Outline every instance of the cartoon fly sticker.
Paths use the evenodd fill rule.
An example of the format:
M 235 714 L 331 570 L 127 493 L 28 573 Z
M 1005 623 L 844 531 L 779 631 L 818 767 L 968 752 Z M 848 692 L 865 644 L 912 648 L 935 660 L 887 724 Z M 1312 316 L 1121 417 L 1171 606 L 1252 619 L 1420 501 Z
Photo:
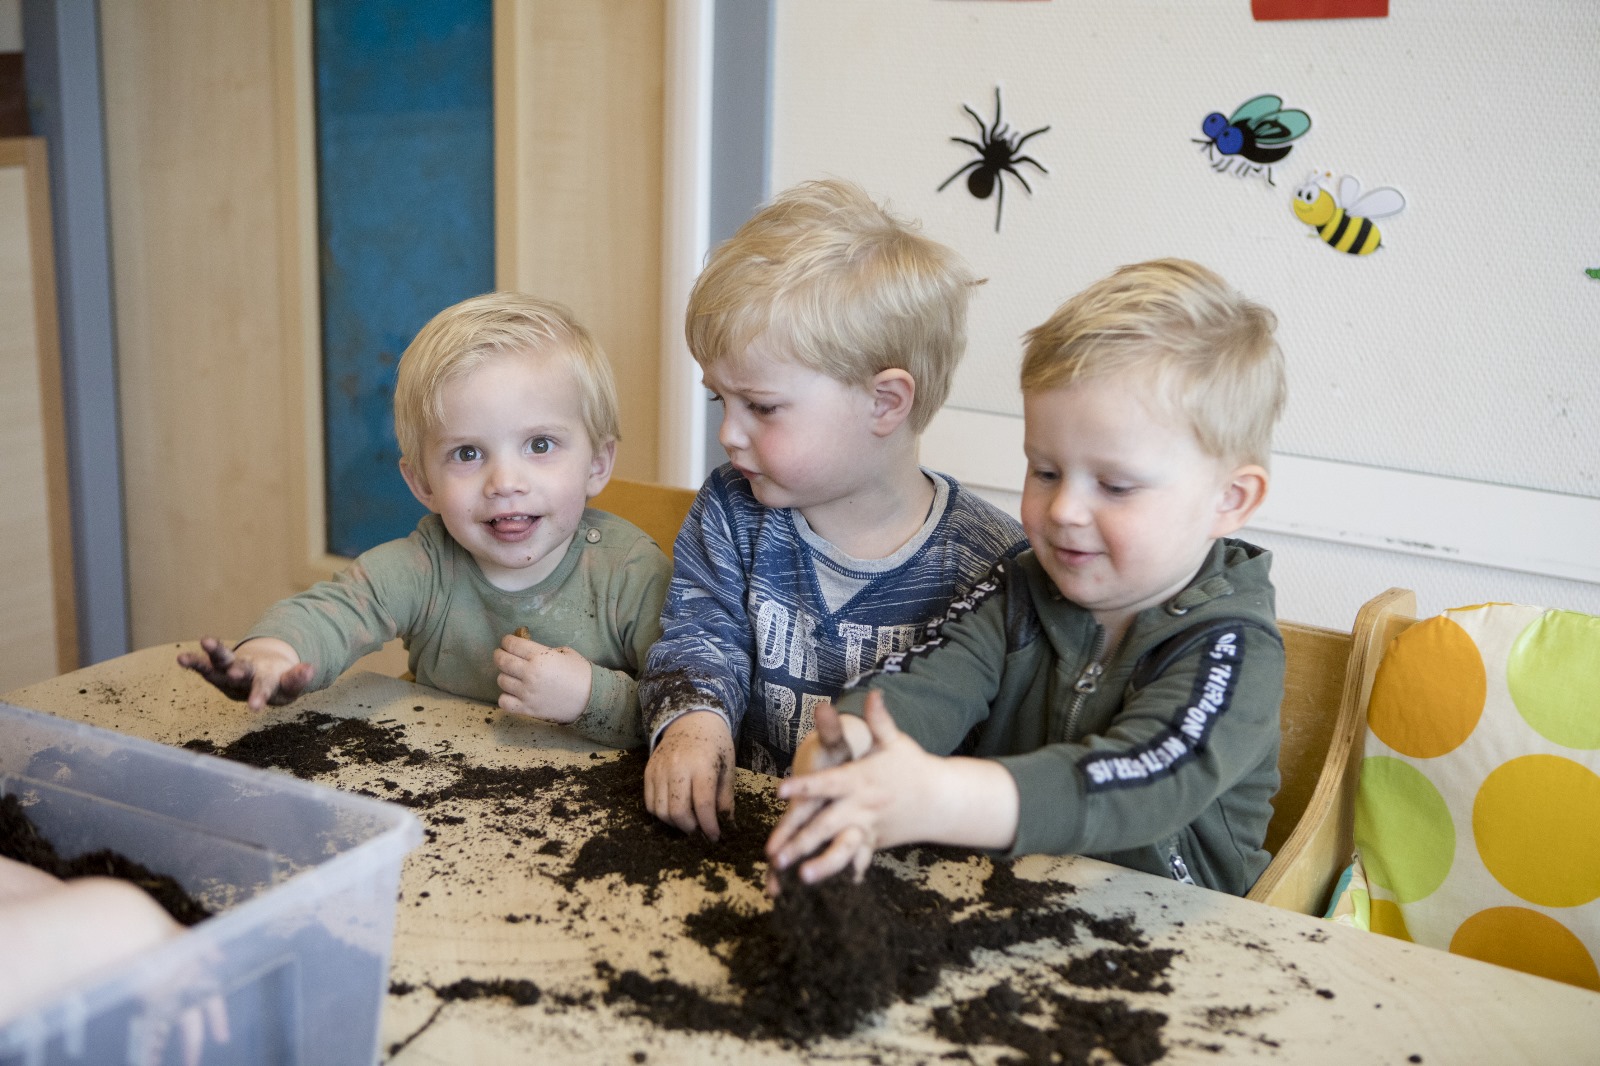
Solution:
M 1194 139 L 1194 143 L 1200 144 L 1214 170 L 1220 173 L 1232 171 L 1240 177 L 1263 173 L 1269 184 L 1274 184 L 1271 165 L 1281 161 L 1289 154 L 1295 141 L 1311 128 L 1311 119 L 1306 112 L 1296 109 L 1283 109 L 1280 96 L 1265 94 L 1249 99 L 1226 118 L 1221 112 L 1211 112 L 1200 125 L 1205 139 Z
M 1407 205 L 1399 190 L 1388 187 L 1376 188 L 1362 195 L 1360 182 L 1348 174 L 1339 180 L 1337 196 L 1324 188 L 1314 173 L 1295 192 L 1292 205 L 1296 218 L 1316 229 L 1316 235 L 1336 250 L 1354 255 L 1368 255 L 1381 245 L 1381 233 L 1372 220 L 1396 215 Z
M 1021 154 L 1022 145 L 1032 138 L 1048 131 L 1050 127 L 1044 126 L 1022 135 L 1013 131 L 1002 121 L 1001 92 L 997 85 L 995 92 L 995 116 L 993 124 L 987 126 L 970 106 L 963 104 L 963 108 L 979 128 L 980 142 L 953 135 L 950 140 L 967 146 L 977 153 L 977 157 L 961 167 L 939 185 L 937 191 L 942 191 L 959 176 L 970 171 L 966 184 L 971 195 L 980 200 L 997 194 L 995 230 L 999 232 L 1002 214 L 1005 176 L 1010 173 L 1031 195 L 1031 188 L 1017 167 L 1024 163 L 1035 167 L 1040 173 L 1049 174 L 1048 169 L 1030 156 Z

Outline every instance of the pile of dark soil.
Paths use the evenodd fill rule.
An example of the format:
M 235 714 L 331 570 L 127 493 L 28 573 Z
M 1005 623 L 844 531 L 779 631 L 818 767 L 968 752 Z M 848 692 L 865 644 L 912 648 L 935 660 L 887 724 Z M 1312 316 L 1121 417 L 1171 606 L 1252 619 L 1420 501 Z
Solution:
M 1114 950 L 1121 972 L 1132 976 L 1130 990 L 1150 990 L 1152 978 L 1165 972 L 1173 952 L 1149 952 L 1141 935 L 1124 919 L 1103 919 L 1059 903 L 1072 887 L 1017 878 L 1008 865 L 996 863 L 977 900 L 956 900 L 911 882 L 879 863 L 859 885 L 841 877 L 808 887 L 786 872 L 771 910 L 742 909 L 723 902 L 711 903 L 687 920 L 687 933 L 725 961 L 734 998 L 713 997 L 675 981 L 601 968 L 608 1003 L 623 1005 L 663 1027 L 728 1033 L 747 1039 L 785 1040 L 805 1045 L 823 1037 L 847 1036 L 874 1014 L 898 1000 L 913 1000 L 932 992 L 946 971 L 970 966 L 974 953 L 1051 940 L 1064 947 L 1077 941 L 1081 931 L 1128 946 Z M 1004 981 L 974 1003 L 940 1010 L 935 1021 L 940 1035 L 961 1046 L 994 1042 L 1019 1049 L 1030 1062 L 1073 1061 L 1048 1042 L 1066 1015 L 1072 1019 L 1071 1034 L 1060 1039 L 1084 1060 L 1097 1047 L 1128 1063 L 1153 1062 L 1165 1052 L 1158 1035 L 1166 1019 L 1159 1013 L 1132 1010 L 1119 1000 L 1088 1002 L 1053 993 L 1053 1015 L 1030 1023 L 1007 1012 L 1008 1028 L 996 1025 L 982 1007 L 1010 990 Z M 1100 987 L 1117 987 L 1102 976 L 1105 966 L 1093 967 Z
M 61 858 L 52 844 L 39 833 L 15 795 L 0 796 L 0 856 L 29 864 L 63 880 L 92 876 L 107 876 L 129 881 L 146 891 L 181 925 L 193 926 L 213 913 L 196 900 L 172 877 L 158 873 L 112 850 L 102 849 L 68 860 Z
M 306 712 L 291 721 L 261 728 L 222 748 L 191 740 L 188 747 L 310 778 L 324 777 L 350 764 L 426 766 L 429 785 L 408 790 L 384 779 L 387 796 L 437 825 L 473 824 L 474 830 L 497 832 L 513 843 L 543 837 L 539 852 L 563 858 L 548 874 L 570 889 L 615 877 L 657 900 L 664 884 L 698 880 L 712 898 L 685 919 L 684 931 L 726 965 L 728 986 L 709 991 L 596 959 L 601 1001 L 663 1027 L 806 1045 L 824 1038 L 848 1036 L 890 1005 L 934 993 L 945 973 L 971 967 L 975 953 L 1044 942 L 1069 947 L 1086 935 L 1115 946 L 1045 967 L 1046 979 L 1094 989 L 1161 993 L 1173 950 L 1153 950 L 1126 918 L 1103 918 L 1066 905 L 1071 885 L 1019 878 L 1005 862 L 994 862 L 974 898 L 954 899 L 900 873 L 945 862 L 990 864 L 972 854 L 951 849 L 900 849 L 874 865 L 861 885 L 842 877 L 809 887 L 786 875 L 772 905 L 733 903 L 730 881 L 760 887 L 767 873 L 763 845 L 783 807 L 768 788 L 738 788 L 738 821 L 716 842 L 666 826 L 643 808 L 643 753 L 620 753 L 569 766 L 491 767 L 470 765 L 457 753 L 432 754 L 407 745 L 403 726 Z M 932 1023 L 939 1036 L 960 1046 L 999 1045 L 1014 1049 L 1027 1062 L 1086 1062 L 1106 1052 L 1125 1063 L 1149 1063 L 1162 1057 L 1163 1013 L 1133 1009 L 1118 999 L 1079 1000 L 1037 980 L 1031 988 L 1019 977 L 1001 980 L 983 995 L 936 1009 Z M 431 989 L 442 1001 L 497 996 L 550 1009 L 592 1006 L 595 996 L 540 988 L 521 978 L 461 981 Z M 563 920 L 584 921 L 584 906 L 578 901 Z M 582 823 L 581 832 L 556 836 L 566 822 Z

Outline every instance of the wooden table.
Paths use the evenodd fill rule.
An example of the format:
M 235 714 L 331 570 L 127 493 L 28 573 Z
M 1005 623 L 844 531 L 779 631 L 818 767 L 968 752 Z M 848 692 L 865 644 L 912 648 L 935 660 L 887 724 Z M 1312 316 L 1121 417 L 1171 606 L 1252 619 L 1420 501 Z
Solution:
M 519 844 L 490 827 L 516 818 L 487 800 L 425 813 L 431 838 L 405 860 L 388 999 L 381 1033 L 386 1059 L 403 1065 L 534 1062 L 875 1062 L 995 1061 L 1015 1051 L 995 1045 L 956 1049 L 935 1036 L 927 1024 L 934 1007 L 974 994 L 1004 974 L 1036 980 L 1051 967 L 1104 946 L 1090 937 L 1063 949 L 1052 942 L 984 955 L 916 1003 L 896 1005 L 847 1039 L 821 1041 L 808 1048 L 658 1027 L 598 998 L 597 961 L 714 989 L 725 982 L 723 965 L 684 932 L 684 919 L 709 899 L 702 880 L 665 881 L 656 895 L 616 879 L 566 888 L 557 880 L 588 825 L 585 812 L 565 810 Z M 1071 882 L 1070 905 L 1096 915 L 1128 916 L 1154 948 L 1174 948 L 1166 992 L 1092 991 L 1058 986 L 1085 999 L 1114 998 L 1167 1017 L 1160 1034 L 1167 1062 L 1420 1063 L 1571 1063 L 1600 1061 L 1600 997 L 1584 990 L 1082 858 L 1032 857 L 1016 866 L 1022 876 Z M 590 767 L 613 757 L 560 730 L 378 674 L 357 673 L 290 706 L 253 716 L 174 665 L 180 645 L 162 645 L 8 693 L 7 702 L 172 744 L 204 736 L 220 746 L 254 729 L 313 710 L 402 729 L 406 744 L 486 767 Z M 347 765 L 331 780 L 390 796 L 431 787 L 420 767 Z M 532 1006 L 494 997 L 444 1002 L 432 991 L 463 978 L 533 980 L 546 994 Z M 932 883 L 975 877 L 973 862 L 911 867 Z M 725 894 L 759 907 L 757 887 L 732 879 Z

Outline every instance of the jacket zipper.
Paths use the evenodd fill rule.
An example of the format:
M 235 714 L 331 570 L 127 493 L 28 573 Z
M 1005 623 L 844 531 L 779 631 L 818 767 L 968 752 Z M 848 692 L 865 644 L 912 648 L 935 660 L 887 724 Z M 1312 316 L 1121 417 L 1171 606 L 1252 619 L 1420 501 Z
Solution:
M 1075 696 L 1070 706 L 1062 737 L 1063 741 L 1070 742 L 1074 740 L 1076 723 L 1089 696 L 1096 691 L 1099 680 L 1105 669 L 1102 655 L 1105 649 L 1106 633 L 1105 627 L 1097 624 L 1096 633 L 1087 664 L 1083 667 L 1073 685 Z

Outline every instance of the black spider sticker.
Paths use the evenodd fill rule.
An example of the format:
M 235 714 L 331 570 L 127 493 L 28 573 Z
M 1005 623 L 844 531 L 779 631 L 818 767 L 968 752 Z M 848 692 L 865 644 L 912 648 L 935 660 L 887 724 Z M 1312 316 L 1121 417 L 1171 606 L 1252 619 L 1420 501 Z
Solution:
M 1001 89 L 997 86 L 995 92 L 995 116 L 992 124 L 988 126 L 968 104 L 961 105 L 978 127 L 980 141 L 954 135 L 950 140 L 967 146 L 977 153 L 977 157 L 964 165 L 937 187 L 941 192 L 956 178 L 969 171 L 966 183 L 970 194 L 981 201 L 996 193 L 996 213 L 995 230 L 999 233 L 1003 208 L 1005 175 L 1010 174 L 1031 194 L 1031 188 L 1017 167 L 1024 163 L 1034 166 L 1040 173 L 1049 174 L 1048 168 L 1029 155 L 1020 154 L 1021 148 L 1028 140 L 1049 130 L 1047 125 L 1022 135 L 1012 130 L 1002 119 Z

